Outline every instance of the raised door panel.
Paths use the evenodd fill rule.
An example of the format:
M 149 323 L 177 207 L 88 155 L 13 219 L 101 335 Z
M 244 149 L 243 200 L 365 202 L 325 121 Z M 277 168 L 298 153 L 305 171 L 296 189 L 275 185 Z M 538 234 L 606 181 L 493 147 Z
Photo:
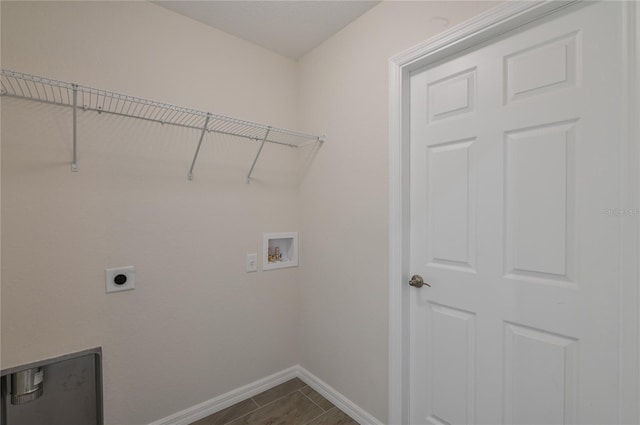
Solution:
M 533 425 L 554 424 L 571 424 L 577 422 L 578 371 L 578 340 L 573 338 L 512 323 L 505 323 L 504 328 L 504 424 L 529 424 Z
M 473 146 L 476 139 L 470 138 L 429 146 L 427 150 L 428 184 L 427 217 L 428 226 L 427 239 L 427 264 L 431 266 L 451 268 L 466 271 L 473 271 L 475 252 L 475 197 L 473 169 Z
M 579 82 L 579 68 L 578 64 L 580 40 L 578 31 L 566 36 L 561 37 L 524 49 L 504 57 L 505 79 L 505 103 L 507 103 L 569 87 L 576 87 Z
M 428 336 L 431 347 L 427 381 L 432 389 L 428 392 L 432 395 L 428 408 L 426 422 L 434 425 L 451 424 L 471 424 L 475 421 L 475 317 L 473 313 L 442 305 L 430 303 L 429 308 L 429 322 Z
M 476 70 L 474 68 L 459 72 L 428 84 L 427 90 L 428 104 L 427 102 L 428 121 L 431 122 L 466 114 L 475 110 L 476 84 Z
M 575 121 L 544 125 L 505 133 L 505 210 L 506 226 L 505 272 L 508 277 L 523 278 L 566 284 L 571 282 L 573 273 L 574 235 L 574 167 Z

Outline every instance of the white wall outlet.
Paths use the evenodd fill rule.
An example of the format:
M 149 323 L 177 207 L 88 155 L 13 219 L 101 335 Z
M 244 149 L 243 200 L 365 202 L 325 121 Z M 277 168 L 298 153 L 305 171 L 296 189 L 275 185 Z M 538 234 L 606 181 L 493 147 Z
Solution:
M 257 253 L 248 253 L 246 259 L 246 271 L 249 272 L 256 272 L 257 270 Z
M 108 293 L 135 289 L 135 270 L 134 266 L 125 266 L 127 267 L 110 268 L 106 270 L 106 292 Z

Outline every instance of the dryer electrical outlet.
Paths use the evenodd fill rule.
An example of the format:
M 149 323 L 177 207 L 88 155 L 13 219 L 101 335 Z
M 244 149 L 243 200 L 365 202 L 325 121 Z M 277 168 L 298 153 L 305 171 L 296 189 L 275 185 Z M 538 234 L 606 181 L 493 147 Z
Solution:
M 131 290 L 135 289 L 135 270 L 134 266 L 124 266 L 126 267 L 111 268 L 107 269 L 105 274 L 106 278 L 105 284 L 107 293 Z

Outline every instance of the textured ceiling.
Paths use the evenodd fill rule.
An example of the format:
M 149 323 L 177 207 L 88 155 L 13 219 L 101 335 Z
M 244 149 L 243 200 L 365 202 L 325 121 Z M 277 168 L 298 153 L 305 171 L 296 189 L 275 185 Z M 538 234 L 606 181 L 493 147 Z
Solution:
M 154 1 L 154 3 L 188 17 L 276 52 L 291 59 L 298 59 L 377 4 L 380 1 L 335 1 L 331 0 L 275 1 L 174 1 Z

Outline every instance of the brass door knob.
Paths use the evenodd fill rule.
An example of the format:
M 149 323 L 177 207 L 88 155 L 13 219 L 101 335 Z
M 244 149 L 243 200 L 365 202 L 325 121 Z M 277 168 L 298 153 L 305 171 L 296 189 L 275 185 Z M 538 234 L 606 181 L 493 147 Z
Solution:
M 431 285 L 425 282 L 421 275 L 413 275 L 410 280 L 408 284 L 417 288 L 421 288 L 424 285 L 431 287 Z

